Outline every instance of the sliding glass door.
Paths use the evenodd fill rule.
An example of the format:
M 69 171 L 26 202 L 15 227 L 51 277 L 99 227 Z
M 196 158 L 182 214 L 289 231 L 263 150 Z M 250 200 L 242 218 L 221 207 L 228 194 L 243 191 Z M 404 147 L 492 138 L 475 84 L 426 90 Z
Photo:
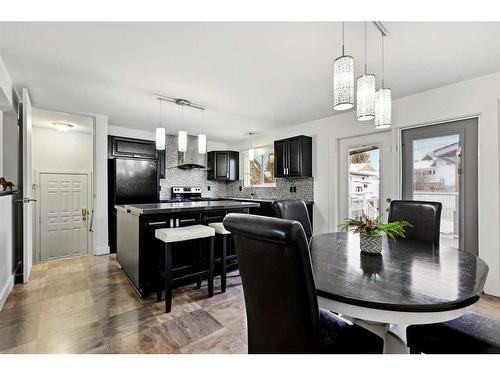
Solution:
M 402 131 L 403 199 L 441 202 L 443 206 L 441 217 L 441 235 L 440 242 L 441 246 L 450 247 L 477 254 L 477 178 L 478 174 L 477 157 L 477 118 L 469 119 L 410 129 Z

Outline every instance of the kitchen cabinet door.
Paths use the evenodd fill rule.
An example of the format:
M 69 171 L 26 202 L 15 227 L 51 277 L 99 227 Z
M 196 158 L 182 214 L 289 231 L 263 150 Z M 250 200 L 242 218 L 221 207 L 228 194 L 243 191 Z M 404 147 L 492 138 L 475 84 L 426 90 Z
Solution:
M 275 177 L 286 177 L 287 157 L 287 140 L 282 140 L 280 141 L 274 141 L 274 159 Z
M 215 179 L 220 180 L 224 180 L 229 178 L 229 156 L 227 152 L 216 152 L 215 155 Z
M 300 177 L 302 174 L 302 166 L 301 159 L 302 161 L 302 156 L 301 137 L 294 137 L 287 140 L 287 166 L 286 175 L 290 177 Z

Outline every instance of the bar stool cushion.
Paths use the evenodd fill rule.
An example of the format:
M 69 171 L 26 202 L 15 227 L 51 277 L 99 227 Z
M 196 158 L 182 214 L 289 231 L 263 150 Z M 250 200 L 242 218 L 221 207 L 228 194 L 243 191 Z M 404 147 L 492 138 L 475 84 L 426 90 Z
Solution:
M 231 234 L 231 232 L 227 230 L 224 226 L 222 222 L 216 222 L 212 223 L 209 223 L 208 225 L 213 228 L 215 229 L 215 233 L 218 234 L 224 235 L 229 234 Z
M 500 353 L 500 321 L 491 318 L 481 314 L 473 312 L 468 312 L 459 318 L 447 322 L 441 323 L 421 325 L 412 325 L 407 328 L 407 342 L 412 352 L 419 353 L 421 352 L 429 354 L 475 354 Z
M 211 227 L 203 225 L 194 225 L 190 226 L 171 228 L 163 228 L 155 230 L 155 237 L 160 240 L 166 243 L 170 243 L 191 240 L 215 236 L 215 229 Z

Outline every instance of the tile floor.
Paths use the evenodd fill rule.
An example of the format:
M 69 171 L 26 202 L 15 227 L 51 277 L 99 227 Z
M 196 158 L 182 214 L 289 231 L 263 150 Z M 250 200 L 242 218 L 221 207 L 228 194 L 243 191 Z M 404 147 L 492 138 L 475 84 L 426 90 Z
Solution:
M 206 286 L 196 290 L 195 284 L 175 289 L 171 314 L 164 314 L 164 302 L 156 303 L 155 296 L 144 299 L 139 298 L 112 256 L 88 256 L 41 264 L 33 266 L 32 281 L 27 284 L 16 284 L 3 309 L 0 313 L 0 353 L 246 353 L 246 317 L 241 282 L 234 273 L 229 279 L 226 293 L 219 294 L 219 278 L 216 278 L 214 298 L 207 298 Z M 500 298 L 484 295 L 472 309 L 500 319 Z
M 107 256 L 96 257 L 88 256 L 36 265 L 33 268 L 32 281 L 26 285 L 16 284 L 3 309 L 0 313 L 0 352 L 5 353 L 246 353 L 246 318 L 240 277 L 229 277 L 227 293 L 219 294 L 219 278 L 216 279 L 214 298 L 208 299 L 206 286 L 195 290 L 195 284 L 175 289 L 172 312 L 165 315 L 163 302 L 157 303 L 155 297 L 140 299 L 118 267 L 113 257 Z

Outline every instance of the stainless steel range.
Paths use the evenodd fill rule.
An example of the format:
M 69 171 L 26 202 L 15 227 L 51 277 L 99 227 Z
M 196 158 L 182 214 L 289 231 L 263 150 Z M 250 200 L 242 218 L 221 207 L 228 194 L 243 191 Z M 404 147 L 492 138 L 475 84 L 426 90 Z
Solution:
M 171 188 L 171 199 L 162 202 L 179 202 L 202 201 L 209 201 L 218 200 L 215 198 L 210 198 L 202 197 L 202 191 L 201 187 L 175 186 Z

